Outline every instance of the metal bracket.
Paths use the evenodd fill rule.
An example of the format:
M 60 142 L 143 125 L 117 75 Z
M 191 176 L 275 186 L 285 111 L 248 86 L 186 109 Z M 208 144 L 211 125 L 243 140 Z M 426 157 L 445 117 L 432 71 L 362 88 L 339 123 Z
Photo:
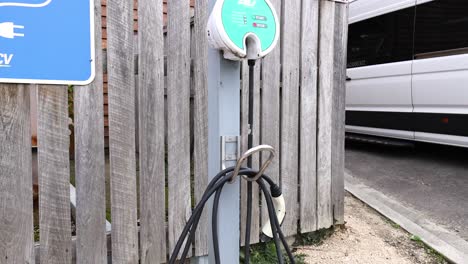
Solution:
M 273 160 L 275 156 L 275 149 L 272 147 L 268 145 L 261 145 L 250 149 L 242 155 L 242 156 L 237 162 L 236 167 L 233 173 L 229 182 L 231 183 L 234 182 L 238 175 L 241 168 L 242 164 L 248 157 L 253 155 L 254 154 L 259 152 L 266 151 L 270 153 L 270 155 L 268 159 L 264 162 L 259 172 L 253 178 L 243 177 L 248 181 L 257 181 L 257 179 L 261 177 L 267 168 Z
M 223 170 L 229 167 L 234 166 L 235 166 L 239 157 L 240 153 L 240 136 L 221 136 L 221 166 Z

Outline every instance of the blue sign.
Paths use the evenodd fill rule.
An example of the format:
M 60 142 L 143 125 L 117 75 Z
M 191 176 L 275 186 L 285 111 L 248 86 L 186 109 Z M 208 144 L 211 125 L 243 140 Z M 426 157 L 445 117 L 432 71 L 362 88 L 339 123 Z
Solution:
M 27 83 L 85 85 L 93 81 L 95 68 L 94 57 L 94 0 L 0 0 L 0 82 L 15 83 Z

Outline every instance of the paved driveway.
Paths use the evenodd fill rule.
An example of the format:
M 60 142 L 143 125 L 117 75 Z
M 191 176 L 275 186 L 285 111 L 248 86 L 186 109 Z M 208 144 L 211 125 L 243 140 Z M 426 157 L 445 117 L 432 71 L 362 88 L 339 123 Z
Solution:
M 455 232 L 462 238 L 468 241 L 468 149 L 428 144 L 416 144 L 415 148 L 394 147 L 351 142 L 347 142 L 346 149 L 346 169 L 355 177 L 361 180 L 365 184 L 397 200 L 406 206 L 420 212 L 423 216 L 447 229 Z

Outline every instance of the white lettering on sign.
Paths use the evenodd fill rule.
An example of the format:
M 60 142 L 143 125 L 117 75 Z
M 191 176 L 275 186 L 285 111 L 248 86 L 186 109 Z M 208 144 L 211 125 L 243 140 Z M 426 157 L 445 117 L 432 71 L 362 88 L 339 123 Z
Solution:
M 12 60 L 14 56 L 14 54 L 1 54 L 0 52 L 0 67 L 11 67 L 11 65 L 10 65 Z
M 256 0 L 239 0 L 238 4 L 250 7 L 255 6 L 256 2 Z

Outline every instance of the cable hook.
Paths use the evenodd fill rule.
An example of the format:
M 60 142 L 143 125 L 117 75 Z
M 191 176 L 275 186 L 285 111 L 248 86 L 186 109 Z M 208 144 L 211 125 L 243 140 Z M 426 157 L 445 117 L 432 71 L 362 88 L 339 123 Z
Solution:
M 242 166 L 242 163 L 255 153 L 266 151 L 270 153 L 270 155 L 266 162 L 264 163 L 258 173 L 252 178 L 243 176 L 248 181 L 254 182 L 263 175 L 268 166 L 269 166 L 274 158 L 276 153 L 274 148 L 272 146 L 266 145 L 261 145 L 250 149 L 243 154 L 237 162 L 235 169 L 229 181 L 229 183 L 233 183 L 237 177 Z

